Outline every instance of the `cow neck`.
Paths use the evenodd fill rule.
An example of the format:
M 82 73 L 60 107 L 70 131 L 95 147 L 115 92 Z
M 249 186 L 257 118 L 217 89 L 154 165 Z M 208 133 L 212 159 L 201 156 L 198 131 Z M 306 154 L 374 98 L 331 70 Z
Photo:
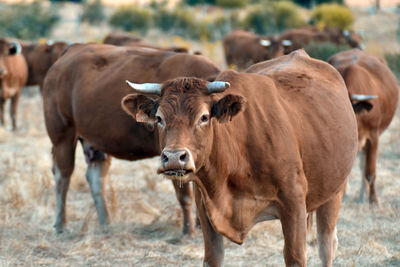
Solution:
M 202 192 L 202 199 L 206 209 L 208 217 L 214 229 L 236 243 L 241 244 L 250 229 L 256 222 L 256 217 L 261 211 L 265 209 L 265 201 L 257 198 L 254 194 L 248 194 L 245 187 L 243 191 L 238 191 L 231 187 L 232 180 L 249 179 L 249 170 L 245 162 L 240 160 L 244 153 L 243 149 L 238 144 L 243 142 L 236 142 L 236 138 L 227 138 L 232 137 L 233 127 L 229 128 L 228 124 L 223 124 L 217 123 L 214 128 L 213 139 L 212 152 L 209 157 L 207 164 L 197 172 L 197 178 L 194 180 Z M 249 186 L 241 184 L 240 188 Z

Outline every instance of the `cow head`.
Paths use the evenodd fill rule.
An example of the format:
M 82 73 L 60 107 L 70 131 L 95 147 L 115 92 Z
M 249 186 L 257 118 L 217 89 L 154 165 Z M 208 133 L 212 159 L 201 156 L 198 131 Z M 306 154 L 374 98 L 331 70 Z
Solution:
M 213 145 L 213 132 L 217 124 L 228 122 L 245 108 L 246 100 L 243 96 L 228 94 L 219 94 L 231 85 L 227 82 L 221 81 L 209 82 L 195 78 L 178 78 L 161 84 L 128 84 L 138 92 L 124 97 L 122 101 L 122 106 L 125 111 L 139 122 L 152 123 L 157 124 L 161 151 L 160 166 L 157 172 L 163 174 L 168 178 L 183 181 L 189 181 L 194 173 L 205 166 Z
M 7 75 L 7 66 L 6 61 L 7 57 L 21 53 L 22 49 L 21 45 L 18 42 L 14 41 L 10 41 L 2 38 L 1 40 L 0 38 L 0 78 L 6 75 Z
M 364 95 L 356 94 L 352 94 L 351 93 L 350 98 L 353 108 L 354 112 L 357 114 L 363 111 L 363 110 L 370 111 L 373 107 L 373 105 L 371 101 L 369 100 L 375 99 L 378 97 L 375 95 Z
M 263 60 L 267 60 L 278 57 L 282 55 L 283 55 L 283 48 L 281 45 L 279 40 L 278 40 L 273 36 L 267 36 L 267 37 L 259 39 L 259 44 L 263 49 L 264 51 L 263 56 Z
M 361 42 L 362 40 L 361 36 L 355 32 L 354 31 L 344 30 L 343 29 L 342 34 L 343 36 L 349 46 L 353 48 L 358 48 L 362 50 L 364 48 Z

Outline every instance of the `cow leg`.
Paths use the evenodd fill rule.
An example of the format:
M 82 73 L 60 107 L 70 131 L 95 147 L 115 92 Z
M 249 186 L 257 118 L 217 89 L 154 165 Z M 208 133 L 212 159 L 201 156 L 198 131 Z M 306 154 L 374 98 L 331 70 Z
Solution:
M 109 218 L 105 198 L 105 183 L 108 171 L 111 164 L 111 157 L 100 151 L 96 150 L 86 142 L 80 138 L 81 143 L 85 154 L 85 159 L 88 165 L 86 173 L 86 178 L 89 185 L 96 209 L 98 216 L 98 221 L 101 226 L 107 225 L 109 222 Z
M 4 123 L 4 106 L 5 100 L 2 98 L 0 98 L 0 123 L 3 127 Z
M 66 198 L 70 182 L 70 178 L 74 168 L 75 151 L 76 143 L 74 133 L 71 129 L 69 131 L 67 130 L 62 141 L 53 146 L 52 153 L 53 151 L 53 173 L 55 177 L 56 191 L 56 220 L 54 226 L 56 230 L 56 233 L 62 233 L 66 222 L 66 212 L 65 210 Z
M 17 126 L 16 121 L 17 117 L 16 119 L 17 106 L 19 101 L 20 94 L 16 94 L 11 100 L 10 111 L 10 115 L 12 122 L 12 130 L 15 131 L 16 131 Z
M 280 217 L 285 244 L 284 245 L 284 257 L 286 266 L 306 266 L 306 245 L 307 223 L 307 214 L 305 201 L 299 201 L 294 199 L 290 201 L 284 201 L 285 207 L 280 212 Z
M 193 238 L 196 234 L 195 226 L 191 210 L 192 206 L 193 195 L 190 183 L 185 183 L 183 184 L 178 181 L 172 181 L 172 182 L 174 186 L 176 194 L 176 196 L 179 202 L 182 209 L 183 215 L 183 234 L 187 234 Z
M 200 221 L 201 227 L 203 233 L 204 249 L 205 247 L 203 266 L 216 267 L 223 265 L 224 257 L 224 247 L 222 235 L 216 232 L 213 227 L 209 221 L 203 202 L 201 193 L 195 184 L 194 186 L 195 196 L 196 205 Z
M 336 232 L 336 226 L 338 218 L 339 211 L 344 190 L 344 187 L 337 195 L 332 198 L 326 203 L 318 208 L 316 213 L 317 221 L 317 237 L 319 248 L 319 255 L 322 262 L 322 266 L 327 267 L 332 266 L 332 261 L 336 252 L 338 243 Z
M 366 188 L 369 192 L 369 202 L 372 204 L 378 204 L 378 199 L 375 188 L 376 174 L 377 151 L 378 149 L 378 135 L 373 135 L 367 142 L 362 152 L 363 152 L 364 165 L 362 186 L 360 190 L 360 202 L 363 202 L 364 198 L 363 195 Z

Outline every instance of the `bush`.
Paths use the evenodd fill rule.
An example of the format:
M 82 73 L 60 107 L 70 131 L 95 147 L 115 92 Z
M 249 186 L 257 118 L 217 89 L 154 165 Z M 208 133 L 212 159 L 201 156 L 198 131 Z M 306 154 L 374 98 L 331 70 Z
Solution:
M 152 19 L 150 11 L 143 8 L 139 8 L 134 6 L 121 6 L 113 13 L 109 21 L 112 26 L 119 28 L 125 31 L 138 31 L 144 35 L 149 29 L 151 25 Z
M 278 2 L 274 2 L 272 5 L 273 13 L 275 21 L 275 24 L 278 30 L 279 31 L 283 31 L 289 28 L 295 28 L 300 27 L 306 25 L 306 21 L 302 18 L 300 13 L 299 12 L 299 6 L 298 6 L 292 2 L 286 1 L 280 1 Z
M 218 16 L 214 18 L 214 20 L 209 23 L 209 27 L 211 32 L 211 39 L 214 40 L 221 40 L 223 37 L 234 29 L 239 28 L 240 24 L 239 17 L 239 12 L 237 11 L 233 11 L 228 14 L 229 15 L 223 14 Z
M 40 2 L 36 1 L 31 3 L 21 3 L 4 6 L 2 6 L 0 10 L 1 14 L 0 19 L 0 35 L 10 37 L 29 40 L 33 40 L 48 36 L 55 25 L 58 21 L 59 17 L 55 10 L 43 5 Z
M 311 8 L 313 4 L 314 5 L 317 4 L 317 5 L 327 3 L 333 3 L 344 4 L 344 1 L 342 0 L 294 0 L 295 3 L 302 6 L 307 8 Z
M 341 5 L 335 4 L 323 4 L 317 7 L 312 11 L 311 19 L 316 23 L 318 27 L 322 28 L 327 26 L 330 27 L 335 27 L 343 29 L 348 29 L 354 22 L 354 18 L 352 12 L 346 7 Z
M 248 0 L 216 0 L 216 5 L 221 6 L 225 8 L 238 8 L 246 6 L 248 4 Z
M 105 19 L 104 8 L 104 7 L 101 0 L 93 0 L 95 1 L 88 2 L 83 5 L 83 13 L 81 17 L 81 21 L 86 21 L 91 24 L 99 24 Z
M 400 53 L 387 53 L 383 55 L 389 67 L 395 75 L 396 76 L 398 81 L 400 81 Z
M 269 4 L 259 5 L 254 6 L 254 8 L 248 12 L 242 23 L 242 26 L 247 29 L 255 32 L 259 34 L 269 34 L 278 33 L 283 31 L 289 28 L 293 28 L 302 26 L 306 24 L 305 20 L 301 16 L 299 11 L 299 7 L 292 3 L 287 1 L 280 1 L 278 2 L 273 2 Z
M 338 45 L 333 43 L 327 42 L 323 42 L 313 43 L 314 42 L 310 43 L 304 47 L 305 50 L 310 56 L 311 57 L 325 61 L 326 61 L 333 55 L 339 52 L 344 51 L 349 49 L 350 48 L 346 45 Z

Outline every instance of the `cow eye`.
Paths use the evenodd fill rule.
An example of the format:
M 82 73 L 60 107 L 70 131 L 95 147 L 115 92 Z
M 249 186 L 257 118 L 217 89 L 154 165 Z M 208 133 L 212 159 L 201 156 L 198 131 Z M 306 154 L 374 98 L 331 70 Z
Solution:
M 203 114 L 205 115 L 202 115 L 200 119 L 201 123 L 204 123 L 208 122 L 209 118 L 209 115 L 207 114 Z
M 161 125 L 163 125 L 163 121 L 161 117 L 160 116 L 156 116 L 156 122 Z

